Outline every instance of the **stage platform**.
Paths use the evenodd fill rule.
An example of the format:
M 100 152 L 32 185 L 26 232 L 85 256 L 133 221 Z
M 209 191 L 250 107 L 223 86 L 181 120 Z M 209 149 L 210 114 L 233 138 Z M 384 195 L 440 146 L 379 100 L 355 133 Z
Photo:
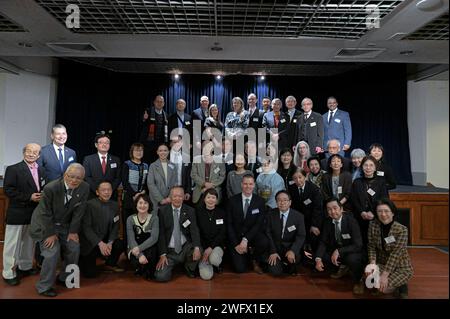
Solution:
M 352 293 L 352 286 L 351 279 L 347 277 L 337 280 L 329 278 L 326 274 L 313 272 L 301 266 L 299 275 L 274 278 L 266 274 L 259 275 L 255 273 L 237 274 L 230 271 L 226 265 L 224 272 L 215 276 L 211 281 L 204 281 L 199 278 L 191 279 L 184 275 L 182 271 L 178 269 L 170 283 L 159 283 L 146 281 L 139 277 L 135 277 L 131 270 L 121 274 L 101 273 L 99 277 L 94 279 L 80 279 L 80 289 L 69 289 L 57 286 L 58 295 L 55 299 L 237 299 L 241 300 L 250 299 L 392 299 L 392 296 L 375 297 L 368 291 L 362 296 L 355 297 Z M 449 299 L 449 264 L 448 253 L 431 247 L 414 247 L 409 249 L 414 271 L 414 275 L 409 284 L 409 299 Z M 38 279 L 38 275 L 24 278 L 19 286 L 13 287 L 6 285 L 2 280 L 0 284 L 0 299 L 45 299 L 36 293 L 34 285 Z M 4 248 L 0 244 L 0 251 Z

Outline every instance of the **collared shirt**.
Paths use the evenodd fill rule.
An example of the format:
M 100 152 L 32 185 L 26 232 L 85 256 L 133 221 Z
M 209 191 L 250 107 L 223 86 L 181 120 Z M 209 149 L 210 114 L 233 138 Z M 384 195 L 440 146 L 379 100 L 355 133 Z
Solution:
M 338 109 L 337 108 L 333 110 L 329 110 L 328 115 L 328 123 L 330 120 L 330 118 L 332 114 L 334 115 L 337 111 Z
M 295 108 L 288 110 L 288 113 L 290 117 L 290 121 L 292 121 L 294 115 L 296 110 Z
M 31 173 L 37 189 L 39 193 L 40 190 L 39 179 L 38 173 L 38 169 L 39 165 L 35 162 L 31 164 L 30 164 L 25 161 L 25 162 L 30 170 Z
M 59 158 L 59 148 L 61 148 L 63 159 L 63 163 L 65 159 L 64 156 L 64 145 L 60 146 L 57 146 L 57 145 L 53 143 L 53 147 L 56 153 L 58 160 Z
M 155 112 L 160 115 L 163 114 L 163 110 L 159 110 L 155 108 Z
M 181 245 L 182 247 L 187 240 L 186 239 L 186 238 L 181 230 L 182 227 L 184 227 L 180 224 L 181 241 Z M 172 233 L 171 237 L 168 248 L 175 248 L 175 246 L 173 232 Z M 180 222 L 180 215 L 182 206 L 181 206 L 178 208 L 176 208 L 172 205 L 171 204 L 172 210 L 173 213 L 175 209 L 178 209 L 178 219 Z
M 312 110 L 307 113 L 304 113 L 304 117 L 305 115 L 307 119 L 309 118 L 312 112 Z
M 175 164 L 177 171 L 177 183 L 178 185 L 182 185 L 182 169 L 183 161 L 182 154 L 181 150 L 177 151 L 171 150 L 170 153 L 170 162 Z
M 249 201 L 249 206 L 250 204 L 252 199 L 252 195 L 249 197 L 247 197 L 243 194 L 245 193 L 242 193 L 242 197 L 243 211 L 245 207 L 245 202 L 247 198 Z M 244 213 L 246 213 L 245 210 Z
M 341 214 L 341 217 L 337 220 L 333 219 L 333 223 L 335 226 L 337 222 L 338 223 L 338 227 L 341 232 L 341 228 L 342 224 L 341 224 L 343 216 Z
M 65 181 L 64 180 L 65 190 L 65 197 L 64 204 L 65 204 L 71 200 L 72 196 L 73 188 L 72 190 L 70 189 L 69 188 Z
M 109 161 L 108 160 L 108 153 L 107 153 L 103 155 L 102 154 L 98 152 L 97 154 L 98 154 L 100 162 L 101 163 L 103 159 L 102 157 L 105 157 L 105 162 Z
M 183 128 L 184 124 L 184 113 L 182 112 L 178 112 L 177 110 L 177 116 L 178 126 L 179 128 Z
M 249 113 L 250 118 L 256 110 L 256 107 L 252 108 L 249 107 L 248 111 Z
M 167 185 L 168 173 L 168 162 L 165 162 L 161 161 L 161 165 L 163 169 L 165 180 L 166 185 Z
M 288 218 L 290 210 L 289 208 L 287 211 L 283 212 L 280 211 L 280 220 L 282 216 L 283 218 L 282 233 L 282 237 L 284 235 L 285 225 L 286 227 L 286 222 Z

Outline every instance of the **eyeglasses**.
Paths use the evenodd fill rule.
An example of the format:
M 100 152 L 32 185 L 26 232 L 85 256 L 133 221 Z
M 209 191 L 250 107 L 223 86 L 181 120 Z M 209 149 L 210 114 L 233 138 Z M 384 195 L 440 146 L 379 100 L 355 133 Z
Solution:
M 84 179 L 80 176 L 74 175 L 72 175 L 66 174 L 65 176 L 70 179 L 75 180 L 77 180 L 80 181 Z

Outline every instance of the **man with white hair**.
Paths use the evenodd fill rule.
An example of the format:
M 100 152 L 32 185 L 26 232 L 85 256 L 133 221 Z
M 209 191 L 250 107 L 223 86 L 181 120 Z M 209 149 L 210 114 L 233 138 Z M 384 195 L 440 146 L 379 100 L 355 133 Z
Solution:
M 297 142 L 298 131 L 298 127 L 297 125 L 299 121 L 299 117 L 300 117 L 302 113 L 301 111 L 296 109 L 297 101 L 295 97 L 291 95 L 285 99 L 285 104 L 287 108 L 287 110 L 286 114 L 289 115 L 288 121 L 287 132 L 287 146 L 295 146 Z
M 322 159 L 320 163 L 322 169 L 326 171 L 328 168 L 328 159 L 331 155 L 338 154 L 340 155 L 341 147 L 341 143 L 336 139 L 328 140 L 326 154 L 326 158 Z M 351 162 L 348 158 L 344 157 L 343 158 L 343 170 L 349 172 L 351 171 Z
M 298 135 L 297 140 L 295 144 L 299 141 L 303 141 L 307 142 L 310 147 L 311 155 L 315 155 L 323 152 L 322 148 L 324 131 L 323 126 L 323 122 L 322 115 L 318 113 L 312 111 L 313 103 L 311 99 L 306 97 L 302 101 L 301 103 L 304 114 L 300 118 L 297 125 L 298 127 Z

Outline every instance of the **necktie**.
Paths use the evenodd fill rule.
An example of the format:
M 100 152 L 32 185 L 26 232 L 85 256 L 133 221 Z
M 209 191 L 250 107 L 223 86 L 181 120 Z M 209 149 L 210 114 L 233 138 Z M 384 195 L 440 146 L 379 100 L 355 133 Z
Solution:
M 308 118 L 308 116 L 305 112 L 304 117 L 304 121 L 306 122 Z
M 174 248 L 176 253 L 178 254 L 180 253 L 182 249 L 181 242 L 181 236 L 179 219 L 178 215 L 179 209 L 174 209 L 173 212 L 174 226 L 173 230 L 174 242 Z
M 281 232 L 281 237 L 285 236 L 284 235 L 284 222 L 285 214 L 283 213 L 282 212 L 280 216 Z
M 301 199 L 303 195 L 303 190 L 300 186 L 298 189 L 299 191 L 299 195 Z
M 275 128 L 278 128 L 279 120 L 279 114 L 274 114 L 274 122 Z
M 62 174 L 64 171 L 64 161 L 62 152 L 62 148 L 58 148 L 59 154 L 59 163 Z
M 66 209 L 69 205 L 70 201 L 72 197 L 72 195 L 73 189 L 66 189 L 65 194 L 65 201 L 64 205 Z
M 248 198 L 246 200 L 245 198 L 244 213 L 244 220 L 247 214 L 248 208 L 249 210 L 250 202 Z
M 338 244 L 341 244 L 342 243 L 341 238 L 341 231 L 339 227 L 340 222 L 335 220 L 333 222 L 335 225 L 335 237 Z
M 331 123 L 334 113 L 334 111 L 330 111 L 330 113 L 328 123 L 329 125 Z
M 106 156 L 102 156 L 101 159 L 102 157 L 102 161 L 101 163 L 103 175 L 105 175 L 106 171 Z

